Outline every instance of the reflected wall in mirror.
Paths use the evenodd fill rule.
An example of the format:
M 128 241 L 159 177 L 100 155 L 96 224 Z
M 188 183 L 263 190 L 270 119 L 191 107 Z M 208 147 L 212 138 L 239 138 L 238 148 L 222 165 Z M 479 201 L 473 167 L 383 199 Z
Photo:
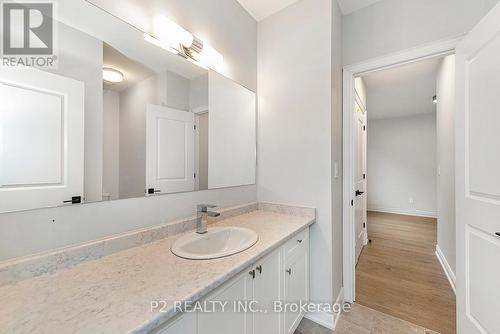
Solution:
M 56 22 L 58 34 L 58 68 L 48 70 L 29 68 L 0 68 L 0 143 L 0 212 L 7 212 L 82 203 L 255 184 L 256 146 L 256 110 L 255 93 L 217 73 L 199 66 L 146 41 L 143 32 L 83 0 L 59 2 L 59 16 Z

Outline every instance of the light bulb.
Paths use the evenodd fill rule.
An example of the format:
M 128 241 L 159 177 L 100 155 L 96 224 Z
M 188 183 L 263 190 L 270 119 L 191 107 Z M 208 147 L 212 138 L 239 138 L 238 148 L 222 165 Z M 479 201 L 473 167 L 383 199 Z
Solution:
M 203 48 L 201 52 L 195 55 L 195 59 L 203 66 L 213 69 L 220 69 L 223 63 L 223 56 L 212 47 L 206 43 L 204 43 Z
M 192 34 L 166 17 L 162 15 L 156 18 L 154 22 L 153 33 L 155 38 L 159 40 L 169 46 L 174 48 L 178 48 L 179 44 L 185 47 L 189 48 L 193 43 L 194 38 Z

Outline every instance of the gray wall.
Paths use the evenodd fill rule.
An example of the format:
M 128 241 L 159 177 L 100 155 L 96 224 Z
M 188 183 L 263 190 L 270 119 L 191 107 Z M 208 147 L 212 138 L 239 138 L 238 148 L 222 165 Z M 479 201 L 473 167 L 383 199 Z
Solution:
M 0 260 L 16 257 L 95 239 L 123 232 L 166 222 L 193 214 L 197 203 L 207 202 L 224 206 L 232 206 L 256 200 L 256 186 L 246 186 L 233 188 L 190 193 L 166 195 L 153 198 L 141 198 L 82 205 L 70 207 L 47 209 L 0 215 Z M 150 14 L 159 11 L 171 13 L 179 24 L 210 41 L 212 45 L 224 55 L 226 72 L 232 79 L 250 88 L 255 89 L 257 80 L 257 23 L 235 0 L 220 0 L 215 2 L 202 0 L 140 1 L 132 0 L 121 2 L 103 0 L 103 2 L 117 10 L 133 15 L 138 21 L 149 22 L 152 18 Z M 95 100 L 102 101 L 102 96 Z
M 146 112 L 147 104 L 160 104 L 159 98 L 158 77 L 152 76 L 132 86 L 120 93 L 120 143 L 119 147 L 120 151 L 120 171 L 119 180 L 120 198 L 129 198 L 133 197 L 144 196 L 145 186 L 146 132 Z
M 437 168 L 436 159 L 436 113 L 429 114 L 373 120 L 369 118 L 367 126 L 368 141 L 367 158 L 367 177 L 368 209 L 372 210 L 414 215 L 436 216 L 436 172 Z
M 332 0 L 301 0 L 260 22 L 258 26 L 258 84 L 259 88 L 258 155 L 258 194 L 259 200 L 308 206 L 317 208 L 317 222 L 311 228 L 311 254 L 310 258 L 311 270 L 310 278 L 311 300 L 317 302 L 329 302 L 333 301 L 332 248 L 332 186 L 331 182 L 332 156 L 332 56 Z
M 410 48 L 415 46 L 466 33 L 496 4 L 499 0 L 384 0 L 344 17 L 343 24 L 343 64 L 349 64 Z
M 438 196 L 437 200 L 438 222 L 438 244 L 446 259 L 454 272 L 456 267 L 455 234 L 455 136 L 454 125 L 455 119 L 454 115 L 455 97 L 455 56 L 449 56 L 444 59 L 439 71 L 437 82 L 437 94 L 438 98 L 437 111 L 437 162 L 440 170 L 440 174 L 437 178 L 437 182 Z
M 119 128 L 120 116 L 120 96 L 118 92 L 108 90 L 104 90 L 103 95 L 103 178 L 103 192 L 109 193 L 111 199 L 119 199 L 119 150 L 120 132 Z

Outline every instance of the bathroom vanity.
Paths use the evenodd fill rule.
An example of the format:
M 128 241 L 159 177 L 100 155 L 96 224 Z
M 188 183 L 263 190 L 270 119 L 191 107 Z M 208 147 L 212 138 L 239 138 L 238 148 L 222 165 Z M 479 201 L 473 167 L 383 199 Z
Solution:
M 264 203 L 253 203 L 220 211 L 221 216 L 209 221 L 208 228 L 235 226 L 255 231 L 260 239 L 252 247 L 231 256 L 209 260 L 189 260 L 174 255 L 170 249 L 175 241 L 188 233 L 194 233 L 195 217 L 48 253 L 4 263 L 0 267 L 0 295 L 10 302 L 0 307 L 0 328 L 7 333 L 62 333 L 67 332 L 90 333 L 166 333 L 170 334 L 219 333 L 255 333 L 292 334 L 304 315 L 300 312 L 273 312 L 273 302 L 307 302 L 309 297 L 309 226 L 315 222 L 315 210 Z M 178 302 L 228 301 L 226 312 L 182 312 L 174 307 Z M 241 305 L 253 301 L 252 307 L 267 312 L 233 312 L 233 300 Z
M 193 312 L 182 314 L 154 331 L 154 333 L 171 334 L 183 333 L 188 334 L 252 333 L 260 334 L 267 333 L 293 334 L 305 313 L 299 311 L 295 312 L 291 311 L 277 312 L 300 302 L 306 303 L 309 299 L 309 260 L 309 229 L 305 228 L 269 254 L 257 260 L 220 287 L 201 300 L 199 306 L 209 307 L 209 312 Z M 212 301 L 228 302 L 222 306 L 212 308 Z M 249 304 L 252 300 L 256 304 Z

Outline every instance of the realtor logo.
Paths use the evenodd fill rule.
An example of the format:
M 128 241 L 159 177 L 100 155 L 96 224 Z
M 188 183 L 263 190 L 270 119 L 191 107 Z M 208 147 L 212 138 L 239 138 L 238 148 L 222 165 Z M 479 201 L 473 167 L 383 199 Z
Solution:
M 55 40 L 54 3 L 46 1 L 42 2 L 22 1 L 24 2 L 1 1 L 2 35 L 2 66 L 29 66 L 45 68 L 55 68 L 57 57 L 55 54 Z

